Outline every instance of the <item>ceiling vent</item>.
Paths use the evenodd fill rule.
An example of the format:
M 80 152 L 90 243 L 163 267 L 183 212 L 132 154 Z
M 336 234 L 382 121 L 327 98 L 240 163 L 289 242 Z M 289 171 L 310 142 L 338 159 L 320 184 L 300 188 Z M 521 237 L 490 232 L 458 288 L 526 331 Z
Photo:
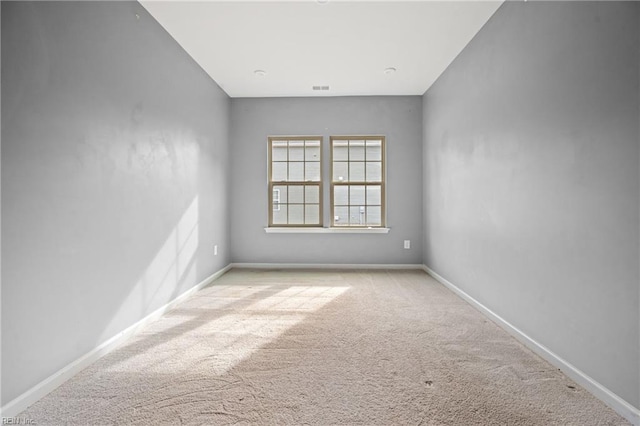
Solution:
M 315 91 L 328 91 L 330 88 L 330 86 L 326 85 L 325 86 L 321 86 L 317 85 L 318 86 L 312 86 L 312 89 Z

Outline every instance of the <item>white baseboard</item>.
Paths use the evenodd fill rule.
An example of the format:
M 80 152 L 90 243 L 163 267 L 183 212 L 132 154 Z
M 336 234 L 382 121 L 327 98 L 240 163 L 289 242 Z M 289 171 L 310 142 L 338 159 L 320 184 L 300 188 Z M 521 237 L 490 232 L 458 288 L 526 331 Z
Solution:
M 137 322 L 101 344 L 92 350 L 55 373 L 8 403 L 0 409 L 0 416 L 7 418 L 14 417 L 34 403 L 45 396 L 97 360 L 115 349 L 139 331 L 148 324 L 158 319 L 166 312 L 174 307 L 199 290 L 205 287 L 231 269 L 231 263 L 210 276 Z
M 629 403 L 547 348 L 533 339 L 462 290 L 428 267 L 423 265 L 424 271 L 469 303 L 526 346 L 541 357 L 559 369 L 573 380 L 628 420 L 634 425 L 640 426 L 640 410 Z
M 423 264 L 317 264 L 295 263 L 232 263 L 230 267 L 240 269 L 267 269 L 271 270 L 276 269 L 329 269 L 352 270 L 423 270 Z

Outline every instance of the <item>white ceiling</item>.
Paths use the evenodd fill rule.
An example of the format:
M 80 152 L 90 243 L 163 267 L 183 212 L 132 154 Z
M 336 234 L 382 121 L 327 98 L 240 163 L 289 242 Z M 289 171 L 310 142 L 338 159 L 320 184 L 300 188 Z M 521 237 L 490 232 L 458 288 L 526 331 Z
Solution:
M 368 95 L 422 95 L 476 34 L 503 1 L 342 1 L 336 0 L 276 1 L 161 1 L 147 0 L 140 2 L 151 14 L 224 90 L 230 97 L 335 96 Z M 330 91 L 313 91 L 313 85 L 329 85 Z M 384 70 L 390 67 L 397 69 L 395 73 L 385 74 Z M 257 76 L 254 70 L 265 70 L 267 75 Z

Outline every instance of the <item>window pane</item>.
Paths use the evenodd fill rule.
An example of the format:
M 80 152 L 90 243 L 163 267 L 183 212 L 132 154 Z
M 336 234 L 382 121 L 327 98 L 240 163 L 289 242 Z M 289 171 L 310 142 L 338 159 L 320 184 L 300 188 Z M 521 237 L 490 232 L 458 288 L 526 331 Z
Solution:
M 273 163 L 272 164 L 272 181 L 278 182 L 281 181 L 286 181 L 287 179 L 287 163 L 285 162 L 275 162 Z
M 285 204 L 281 204 L 279 210 L 277 211 L 273 211 L 273 223 L 274 225 L 283 224 L 287 224 L 287 207 L 289 207 Z
M 272 161 L 287 161 L 287 142 L 279 141 L 272 141 Z
M 350 141 L 349 148 L 349 161 L 365 161 L 364 141 L 359 141 Z
M 303 224 L 304 222 L 304 206 L 302 205 L 294 205 L 290 204 L 289 206 L 288 204 L 289 212 L 289 224 Z
M 365 186 L 350 186 L 350 200 L 349 204 L 354 205 L 364 205 L 365 203 Z
M 366 199 L 366 204 L 369 205 L 381 205 L 381 186 L 373 186 L 369 185 L 371 186 L 367 186 L 366 193 L 367 198 Z
M 363 206 L 351 206 L 349 207 L 350 217 L 350 224 L 353 225 L 365 225 L 365 207 Z
M 319 203 L 319 186 L 311 185 L 307 185 L 305 188 L 305 202 L 308 203 Z
M 382 175 L 381 162 L 366 162 L 366 182 L 382 182 Z
M 349 187 L 347 186 L 339 185 L 341 186 L 334 186 L 334 205 L 347 205 L 349 204 L 348 191 Z
M 293 186 L 289 186 L 288 201 L 288 203 L 298 203 L 302 204 L 304 201 L 303 196 L 304 186 L 300 185 L 291 185 Z
M 348 161 L 348 141 L 333 141 L 333 161 Z
M 289 161 L 304 161 L 304 141 L 289 141 Z
M 320 141 L 307 141 L 305 146 L 305 161 L 320 161 Z
M 359 182 L 365 180 L 364 169 L 364 162 L 349 162 L 349 182 Z
M 274 201 L 276 201 L 278 196 L 279 198 L 279 202 L 282 203 L 286 204 L 287 202 L 287 186 L 281 185 L 274 185 L 273 187 L 273 191 Z
M 349 225 L 349 221 L 348 212 L 349 212 L 348 207 L 335 207 L 334 210 L 334 222 L 335 226 L 347 226 Z
M 381 206 L 367 206 L 366 211 L 366 224 L 369 226 L 381 226 Z
M 307 204 L 305 207 L 305 224 L 319 224 L 319 205 L 315 204 Z
M 304 175 L 304 163 L 302 162 L 289 162 L 289 169 L 288 180 L 291 181 L 303 181 Z
M 348 167 L 349 163 L 345 162 L 333 162 L 333 181 L 337 182 L 348 181 L 349 179 L 348 171 Z
M 320 162 L 306 162 L 305 165 L 305 181 L 320 181 Z
M 367 161 L 382 161 L 382 151 L 381 147 L 382 145 L 380 139 L 375 141 L 366 141 L 366 157 Z

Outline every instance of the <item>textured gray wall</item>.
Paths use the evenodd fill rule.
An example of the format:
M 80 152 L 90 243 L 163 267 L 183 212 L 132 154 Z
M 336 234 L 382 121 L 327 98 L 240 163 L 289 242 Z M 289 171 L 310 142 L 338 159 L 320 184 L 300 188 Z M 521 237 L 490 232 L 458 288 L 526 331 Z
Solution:
M 639 384 L 639 88 L 639 7 L 638 3 L 554 2 L 506 2 L 424 96 L 424 155 L 425 263 L 528 335 L 635 406 L 640 407 Z
M 234 262 L 321 263 L 422 263 L 421 123 L 422 119 L 421 97 L 371 97 L 231 99 L 231 204 L 232 258 Z M 329 225 L 329 135 L 381 134 L 386 136 L 387 174 L 387 224 L 392 230 L 387 234 L 266 234 L 264 230 L 268 223 L 267 158 L 267 137 L 271 135 L 324 135 L 323 155 L 324 199 L 324 224 Z M 407 239 L 411 240 L 413 248 L 404 251 L 402 242 Z
M 2 2 L 2 385 L 2 404 L 6 403 L 229 263 L 228 202 L 228 133 L 229 99 L 139 4 L 126 2 Z M 214 258 L 212 244 L 220 244 L 220 254 Z

